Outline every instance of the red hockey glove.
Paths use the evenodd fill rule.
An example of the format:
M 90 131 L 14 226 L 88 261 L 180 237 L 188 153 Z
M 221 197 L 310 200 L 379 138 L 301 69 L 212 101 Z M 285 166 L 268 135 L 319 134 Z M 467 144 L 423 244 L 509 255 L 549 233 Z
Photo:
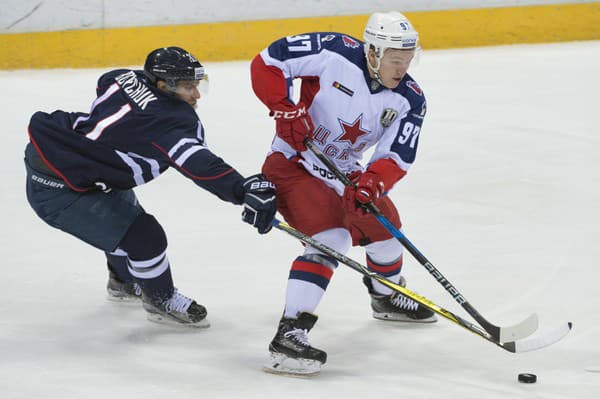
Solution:
M 343 205 L 346 210 L 350 212 L 357 212 L 360 208 L 360 204 L 366 204 L 372 201 L 376 206 L 379 199 L 383 194 L 385 190 L 384 182 L 382 176 L 376 173 L 367 170 L 365 173 L 357 172 L 353 172 L 349 177 L 353 182 L 355 186 L 347 186 L 344 192 Z
M 380 199 L 385 191 L 389 190 L 392 186 L 406 174 L 393 160 L 385 158 L 376 161 L 363 173 L 357 171 L 352 173 L 348 176 L 354 184 L 354 187 L 350 186 L 346 187 L 344 192 L 343 203 L 344 208 L 350 212 L 356 212 L 361 209 L 360 204 L 366 204 L 372 201 L 377 206 Z
M 280 107 L 276 107 L 271 110 L 270 115 L 274 117 L 276 122 L 276 131 L 277 135 L 289 144 L 294 150 L 301 152 L 306 150 L 304 143 L 306 137 L 312 138 L 314 127 L 311 119 L 307 112 L 304 104 L 300 103 L 295 106 L 292 105 Z
M 374 202 L 376 203 L 383 194 L 385 190 L 383 179 L 383 177 L 376 173 L 368 171 L 366 171 L 355 181 L 356 187 L 355 198 L 358 203 L 365 204 L 370 202 Z

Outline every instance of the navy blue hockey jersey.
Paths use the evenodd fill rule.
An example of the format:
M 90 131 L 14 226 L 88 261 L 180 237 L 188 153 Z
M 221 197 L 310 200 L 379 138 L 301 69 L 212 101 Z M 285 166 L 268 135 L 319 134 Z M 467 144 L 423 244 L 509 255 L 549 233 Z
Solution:
M 73 190 L 82 192 L 94 189 L 98 183 L 117 189 L 127 189 L 144 184 L 157 177 L 169 167 L 174 167 L 197 184 L 226 201 L 239 204 L 243 201 L 242 175 L 206 147 L 203 125 L 191 105 L 148 84 L 142 71 L 120 69 L 106 73 L 98 80 L 97 95 L 89 114 L 57 111 L 50 114 L 38 112 L 32 116 L 29 127 L 30 140 L 45 164 Z

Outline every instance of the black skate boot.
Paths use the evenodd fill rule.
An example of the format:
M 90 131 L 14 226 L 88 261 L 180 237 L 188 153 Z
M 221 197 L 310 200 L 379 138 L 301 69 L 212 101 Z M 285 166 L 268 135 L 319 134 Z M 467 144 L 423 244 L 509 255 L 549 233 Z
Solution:
M 382 320 L 421 323 L 429 323 L 436 322 L 437 318 L 434 313 L 417 302 L 405 296 L 398 292 L 394 292 L 390 295 L 385 295 L 377 293 L 374 289 L 372 283 L 371 278 L 365 276 L 362 281 L 368 289 L 371 299 L 371 307 L 373 311 L 373 317 Z M 401 277 L 400 285 L 405 286 L 405 281 Z
M 307 335 L 317 321 L 317 316 L 307 312 L 300 312 L 297 319 L 287 318 L 283 317 L 280 321 L 276 335 L 269 345 L 270 357 L 269 362 L 264 366 L 263 370 L 267 372 L 278 374 L 285 374 L 293 376 L 310 376 L 317 375 L 320 371 L 321 365 L 326 363 L 327 356 L 326 352 L 313 347 L 309 343 Z
M 109 278 L 107 284 L 107 299 L 111 301 L 118 302 L 136 302 L 140 300 L 142 295 L 141 288 L 137 283 L 133 282 L 129 283 L 119 280 L 117 276 L 111 271 L 109 271 Z
M 206 308 L 195 301 L 179 293 L 175 287 L 173 295 L 168 300 L 157 303 L 149 300 L 144 294 L 142 300 L 143 306 L 147 313 L 148 320 L 159 323 L 173 325 L 200 328 L 206 328 L 210 326 L 206 318 L 207 314 Z

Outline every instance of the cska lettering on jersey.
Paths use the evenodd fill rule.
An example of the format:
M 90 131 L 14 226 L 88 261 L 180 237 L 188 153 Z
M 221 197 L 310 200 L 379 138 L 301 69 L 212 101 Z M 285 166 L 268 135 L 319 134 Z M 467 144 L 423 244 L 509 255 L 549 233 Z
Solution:
M 407 73 L 395 89 L 388 89 L 370 77 L 365 57 L 363 42 L 347 35 L 333 32 L 316 32 L 279 39 L 260 53 L 261 63 L 255 63 L 253 73 L 262 75 L 261 82 L 268 81 L 275 83 L 259 89 L 257 94 L 265 104 L 276 103 L 289 96 L 294 78 L 302 78 L 302 88 L 300 92 L 300 101 L 305 104 L 315 127 L 313 134 L 315 143 L 331 158 L 342 172 L 347 173 L 363 168 L 359 163 L 366 151 L 374 146 L 374 152 L 368 164 L 385 157 L 395 161 L 405 173 L 415 160 L 421 126 L 426 112 L 424 91 Z M 312 174 L 340 193 L 344 190 L 340 182 L 331 178 L 328 174 L 312 166 L 320 163 L 309 150 L 301 154 L 301 164 Z M 283 153 L 289 160 L 297 156 L 281 138 L 275 137 L 270 150 Z M 278 80 L 273 79 L 273 70 L 281 70 Z M 283 82 L 287 82 L 287 91 L 283 92 L 277 88 L 284 86 Z
M 134 71 L 130 71 L 115 77 L 115 81 L 119 84 L 122 89 L 132 100 L 136 104 L 144 111 L 149 103 L 157 100 L 157 98 L 146 85 L 138 80 Z

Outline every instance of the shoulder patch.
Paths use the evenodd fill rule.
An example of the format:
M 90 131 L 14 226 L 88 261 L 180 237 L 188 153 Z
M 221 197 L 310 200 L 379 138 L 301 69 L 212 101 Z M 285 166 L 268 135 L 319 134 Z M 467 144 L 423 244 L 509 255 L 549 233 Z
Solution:
M 420 87 L 416 82 L 412 80 L 408 80 L 406 83 L 407 86 L 414 91 L 417 95 L 421 96 L 423 93 L 422 89 Z
M 359 43 L 355 40 L 345 35 L 342 36 L 342 37 L 344 45 L 347 47 L 352 48 L 357 48 L 359 47 Z
M 380 121 L 381 125 L 385 128 L 389 127 L 397 117 L 398 115 L 398 111 L 394 109 L 390 108 L 386 108 L 382 113 L 380 117 Z

